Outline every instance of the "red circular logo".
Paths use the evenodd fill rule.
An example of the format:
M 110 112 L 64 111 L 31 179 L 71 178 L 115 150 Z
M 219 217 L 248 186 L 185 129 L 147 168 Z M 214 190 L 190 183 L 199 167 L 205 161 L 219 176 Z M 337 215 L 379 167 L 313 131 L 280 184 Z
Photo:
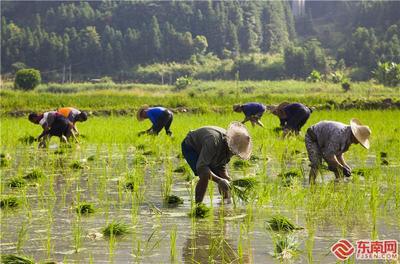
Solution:
M 345 239 L 342 239 L 337 242 L 331 247 L 331 251 L 338 259 L 343 261 L 349 258 L 354 252 L 354 247 L 349 241 Z

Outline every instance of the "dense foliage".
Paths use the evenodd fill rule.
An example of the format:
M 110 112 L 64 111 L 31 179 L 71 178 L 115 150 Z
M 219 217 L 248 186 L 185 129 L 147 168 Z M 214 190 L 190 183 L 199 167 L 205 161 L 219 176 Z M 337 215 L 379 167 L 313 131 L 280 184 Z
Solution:
M 156 1 L 103 1 L 81 2 L 35 1 L 9 1 L 2 4 L 1 33 L 2 73 L 12 73 L 26 67 L 33 67 L 41 70 L 44 80 L 66 81 L 70 79 L 80 80 L 108 75 L 119 81 L 130 79 L 174 83 L 176 79 L 194 68 L 204 67 L 205 75 L 200 74 L 199 78 L 212 79 L 218 78 L 232 79 L 238 70 L 242 79 L 257 79 L 306 78 L 314 70 L 324 73 L 330 70 L 340 70 L 345 66 L 353 69 L 350 77 L 354 80 L 369 79 L 379 61 L 400 63 L 400 2 L 378 1 L 350 1 L 306 2 L 304 13 L 294 17 L 291 8 L 292 1 Z M 164 71 L 152 72 L 150 77 L 142 66 L 155 64 L 164 65 L 172 63 L 189 65 L 184 72 L 164 76 Z M 256 60 L 248 54 L 268 53 L 284 60 Z M 214 65 L 220 68 L 209 69 L 209 63 L 201 63 L 202 58 L 215 56 Z M 173 79 L 165 81 L 164 77 Z
M 18 70 L 15 77 L 14 86 L 16 89 L 27 90 L 32 90 L 41 83 L 41 76 L 39 71 L 35 69 L 20 69 L 22 70 Z

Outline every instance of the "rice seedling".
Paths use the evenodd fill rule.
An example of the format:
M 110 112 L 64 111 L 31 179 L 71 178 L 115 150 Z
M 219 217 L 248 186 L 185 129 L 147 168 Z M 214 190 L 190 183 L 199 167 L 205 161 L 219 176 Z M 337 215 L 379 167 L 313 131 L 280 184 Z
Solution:
M 7 185 L 12 188 L 20 188 L 26 186 L 27 183 L 26 182 L 23 178 L 19 177 L 16 177 L 14 178 L 10 180 L 9 180 Z
M 289 233 L 294 231 L 304 229 L 301 227 L 295 226 L 289 219 L 284 216 L 280 215 L 275 215 L 277 216 L 273 216 L 270 220 L 267 220 L 266 225 L 267 230 L 270 230 L 276 232 Z
M 255 177 L 247 177 L 245 178 L 237 179 L 232 181 L 231 183 L 232 191 L 235 197 L 236 197 L 245 202 L 248 202 L 250 198 L 254 193 L 254 190 L 257 185 L 258 181 Z
M 22 223 L 20 228 L 18 232 L 18 237 L 16 245 L 16 249 L 18 253 L 21 253 L 21 250 L 23 246 L 27 239 L 28 235 L 28 230 L 27 225 L 28 227 L 28 221 L 26 221 Z
M 39 169 L 33 169 L 33 170 L 24 176 L 23 177 L 24 179 L 29 180 L 37 180 L 45 177 L 45 174 Z
M 176 225 L 171 229 L 170 234 L 170 258 L 171 262 L 175 262 L 176 260 L 176 245 L 177 233 L 177 229 Z
M 118 221 L 112 221 L 112 222 L 102 229 L 102 232 L 105 237 L 118 236 L 122 236 L 127 234 L 131 231 L 129 231 L 129 226 L 126 224 L 122 222 Z
M 7 152 L 7 154 L 1 153 L 0 156 L 0 167 L 6 167 L 10 165 L 11 157 Z
M 9 197 L 4 198 L 0 200 L 0 208 L 4 209 L 11 208 L 16 208 L 20 206 L 20 201 L 17 197 L 13 196 L 9 196 Z
M 204 203 L 198 203 L 200 204 L 196 204 L 189 214 L 190 217 L 199 218 L 207 218 L 205 217 L 209 216 L 210 210 L 211 209 L 204 204 Z
M 10 254 L 2 254 L 1 257 L 1 262 L 4 264 L 35 264 L 35 261 L 31 258 L 25 256 Z
M 79 202 L 75 209 L 75 210 L 77 214 L 82 215 L 86 215 L 94 213 L 95 211 L 94 207 L 92 203 L 83 202 Z
M 87 159 L 87 161 L 94 161 L 96 159 L 96 155 L 90 155 Z

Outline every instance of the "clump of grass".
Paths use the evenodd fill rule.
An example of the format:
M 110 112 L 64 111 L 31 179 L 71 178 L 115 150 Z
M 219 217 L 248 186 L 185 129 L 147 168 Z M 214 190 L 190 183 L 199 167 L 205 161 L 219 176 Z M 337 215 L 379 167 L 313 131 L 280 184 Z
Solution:
M 359 168 L 361 169 L 356 169 L 352 170 L 352 174 L 355 175 L 361 176 L 363 177 L 367 176 L 371 174 L 371 169 L 365 168 Z
M 62 155 L 66 153 L 66 152 L 64 148 L 60 148 L 56 150 L 55 149 L 54 154 Z
M 182 198 L 175 195 L 170 195 L 165 198 L 165 202 L 170 205 L 176 205 L 183 204 L 184 202 L 184 200 Z
M 81 169 L 85 168 L 84 167 L 82 163 L 83 162 L 81 162 L 77 160 L 75 160 L 70 166 L 71 168 L 76 170 Z
M 5 198 L 0 201 L 0 208 L 15 208 L 19 206 L 20 202 L 17 197 L 13 196 L 10 196 Z
M 181 165 L 179 166 L 173 170 L 173 172 L 180 173 L 186 173 L 187 171 L 186 167 L 183 165 Z
M 76 212 L 81 215 L 85 215 L 90 214 L 95 212 L 95 210 L 93 204 L 85 202 L 80 202 L 76 207 Z
M 234 168 L 236 169 L 240 169 L 250 167 L 250 163 L 246 160 L 245 160 L 237 159 L 239 160 L 235 160 L 233 163 Z
M 273 216 L 271 219 L 266 222 L 268 230 L 276 232 L 289 233 L 294 231 L 303 229 L 302 227 L 298 227 L 293 224 L 289 219 L 284 216 L 280 215 L 276 215 L 278 216 Z
M 279 134 L 282 130 L 282 128 L 280 127 L 276 127 L 272 129 L 274 133 Z
M 96 158 L 96 156 L 94 155 L 92 155 L 88 157 L 87 160 L 90 161 L 94 161 Z
M 29 145 L 33 144 L 36 140 L 36 138 L 30 135 L 29 136 L 27 135 L 22 137 L 21 137 L 17 140 L 20 142 L 24 144 Z
M 388 156 L 387 152 L 380 152 L 380 156 L 381 164 L 382 165 L 386 166 L 390 164 L 389 163 L 387 159 L 386 159 Z
M 248 178 L 243 178 L 235 180 L 233 180 L 231 184 L 233 193 L 236 196 L 241 200 L 247 202 L 254 189 L 258 183 L 257 179 L 253 177 L 246 177 Z
M 196 205 L 189 214 L 189 216 L 197 218 L 205 218 L 209 215 L 210 209 L 211 208 L 207 207 L 204 203 L 200 203 Z
M 44 177 L 45 176 L 43 172 L 41 170 L 37 169 L 33 169 L 30 173 L 26 174 L 23 178 L 29 180 L 36 180 Z
M 36 262 L 30 258 L 24 256 L 20 256 L 12 254 L 4 254 L 6 255 L 1 255 L 1 263 L 6 264 L 33 264 Z
M 26 185 L 26 181 L 22 178 L 18 177 L 16 177 L 12 179 L 8 182 L 8 186 L 12 188 L 20 188 Z
M 102 231 L 103 235 L 108 237 L 113 236 L 121 236 L 129 233 L 129 227 L 127 224 L 117 221 L 113 221 L 104 228 L 103 229 Z

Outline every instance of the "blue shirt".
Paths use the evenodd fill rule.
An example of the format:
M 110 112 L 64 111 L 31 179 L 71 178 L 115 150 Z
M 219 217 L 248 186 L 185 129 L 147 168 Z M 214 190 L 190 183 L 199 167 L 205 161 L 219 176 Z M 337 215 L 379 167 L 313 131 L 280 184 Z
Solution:
M 149 108 L 146 113 L 147 113 L 147 116 L 153 124 L 154 126 L 157 122 L 157 121 L 162 114 L 166 111 L 166 108 L 162 107 L 151 107 L 153 108 Z
M 300 112 L 306 113 L 306 114 L 310 112 L 309 108 L 306 106 L 302 104 L 298 103 L 294 103 L 290 104 L 285 107 L 284 106 L 284 110 L 287 116 L 287 119 L 291 118 L 290 117 L 295 115 Z
M 263 114 L 265 112 L 266 108 L 263 104 L 252 102 L 251 103 L 247 103 L 242 105 L 242 110 L 246 117 L 247 116 L 251 116 L 259 114 Z

